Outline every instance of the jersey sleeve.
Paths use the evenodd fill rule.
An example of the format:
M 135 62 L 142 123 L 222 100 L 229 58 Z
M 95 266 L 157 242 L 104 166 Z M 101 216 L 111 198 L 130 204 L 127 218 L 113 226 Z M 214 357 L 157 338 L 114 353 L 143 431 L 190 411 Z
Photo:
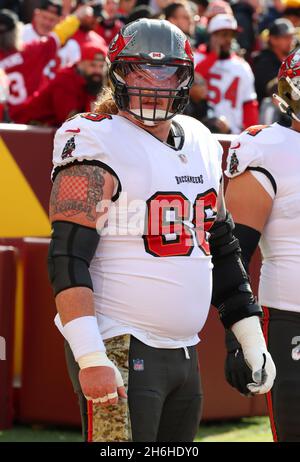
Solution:
M 259 134 L 268 127 L 259 125 L 250 127 L 238 137 L 233 140 L 228 151 L 227 162 L 227 167 L 224 174 L 229 178 L 234 178 L 248 170 L 249 170 L 270 196 L 273 200 L 276 194 L 277 188 L 276 182 L 265 159 L 264 152 L 264 143 L 260 143 L 259 142 Z M 261 135 L 264 139 L 264 142 L 267 136 L 272 136 L 272 133 L 265 133 Z M 255 136 L 258 136 L 258 140 L 256 140 Z
M 225 175 L 230 178 L 235 177 L 243 173 L 248 169 L 260 167 L 262 166 L 262 156 L 258 147 L 253 138 L 246 133 L 248 132 L 243 132 L 241 135 L 233 140 L 228 151 L 227 162 L 227 166 L 225 171 Z
M 111 136 L 109 124 L 111 115 L 87 113 L 88 114 L 80 114 L 65 122 L 56 133 L 54 139 L 53 161 L 52 180 L 53 182 L 58 172 L 72 163 L 88 163 L 99 166 L 112 174 L 117 181 L 118 186 L 112 200 L 116 200 L 121 190 L 121 184 L 115 164 L 109 151 L 105 145 L 105 137 Z

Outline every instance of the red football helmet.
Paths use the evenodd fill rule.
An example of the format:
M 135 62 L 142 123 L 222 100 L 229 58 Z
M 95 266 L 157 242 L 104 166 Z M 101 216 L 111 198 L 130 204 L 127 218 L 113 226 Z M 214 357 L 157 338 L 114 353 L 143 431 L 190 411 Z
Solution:
M 273 95 L 276 100 L 281 111 L 285 113 L 292 118 L 300 122 L 300 48 L 296 48 L 283 62 L 278 73 L 278 94 Z
M 152 125 L 163 120 L 168 120 L 183 111 L 188 101 L 189 90 L 192 84 L 194 75 L 193 55 L 190 44 L 181 30 L 166 20 L 150 20 L 144 18 L 125 25 L 110 44 L 107 58 L 109 74 L 109 79 L 115 101 L 119 109 L 127 112 L 145 124 Z

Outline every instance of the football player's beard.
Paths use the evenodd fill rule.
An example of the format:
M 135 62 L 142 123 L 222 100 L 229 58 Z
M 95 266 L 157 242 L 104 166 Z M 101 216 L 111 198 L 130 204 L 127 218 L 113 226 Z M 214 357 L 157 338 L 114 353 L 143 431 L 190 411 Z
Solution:
M 228 49 L 226 50 L 221 48 L 220 52 L 219 57 L 220 60 L 224 60 L 229 58 L 231 53 L 230 48 L 228 51 Z
M 89 75 L 91 76 L 86 77 L 86 85 L 85 87 L 88 94 L 95 96 L 97 96 L 100 91 L 101 90 L 103 85 L 103 81 L 102 77 L 96 74 Z

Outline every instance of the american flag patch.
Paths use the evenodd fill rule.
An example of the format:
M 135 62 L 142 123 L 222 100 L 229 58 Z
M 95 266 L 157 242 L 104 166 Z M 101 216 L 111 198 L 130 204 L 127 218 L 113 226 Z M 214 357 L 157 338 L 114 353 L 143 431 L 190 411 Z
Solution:
M 144 360 L 142 359 L 133 359 L 133 369 L 136 371 L 143 371 L 144 369 Z

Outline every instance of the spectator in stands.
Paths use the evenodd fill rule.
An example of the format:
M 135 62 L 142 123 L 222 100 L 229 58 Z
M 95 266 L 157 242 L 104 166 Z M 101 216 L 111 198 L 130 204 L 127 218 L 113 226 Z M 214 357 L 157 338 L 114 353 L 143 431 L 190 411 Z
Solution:
M 213 0 L 209 2 L 206 0 L 200 0 L 200 6 L 198 2 L 198 12 L 200 16 L 198 21 L 196 22 L 195 35 L 195 47 L 198 47 L 200 44 L 208 42 L 209 38 L 207 31 L 207 27 L 209 22 L 212 18 L 218 14 L 229 14 L 233 15 L 231 7 L 227 1 L 221 0 Z
M 39 8 L 35 8 L 33 15 L 32 22 L 24 25 L 22 32 L 22 39 L 24 43 L 27 43 L 39 39 L 44 36 L 48 36 L 58 22 L 60 21 L 62 13 L 62 4 L 61 0 L 41 0 Z
M 105 41 L 107 46 L 119 31 L 123 24 L 120 20 L 117 15 L 119 6 L 119 0 L 104 0 L 101 15 L 98 19 L 98 23 L 95 30 Z
M 59 126 L 68 118 L 80 112 L 91 112 L 93 103 L 102 87 L 105 64 L 106 48 L 97 47 L 92 43 L 85 43 L 82 48 L 82 60 L 74 66 L 59 71 L 55 79 L 51 81 L 49 85 L 40 92 L 35 92 L 33 96 L 26 101 L 16 112 L 14 121 L 18 123 L 37 124 L 51 126 Z
M 218 14 L 229 14 L 233 15 L 233 13 L 232 9 L 230 5 L 227 1 L 223 0 L 214 0 L 210 1 L 204 13 L 204 16 L 209 20 L 211 19 Z
M 97 24 L 97 10 L 95 7 L 93 10 L 93 14 L 85 17 L 81 23 L 79 28 L 72 38 L 74 40 L 79 44 L 80 49 L 84 43 L 89 42 L 87 43 L 93 42 L 95 46 L 105 46 L 105 40 L 101 37 L 99 35 L 94 29 L 96 28 Z M 87 6 L 89 3 L 87 1 Z
M 190 38 L 194 37 L 195 29 L 195 23 L 191 8 L 188 2 L 177 0 L 178 1 L 168 4 L 163 11 L 166 20 L 174 24 L 178 27 Z
M 282 17 L 283 11 L 285 10 L 285 6 L 283 2 L 283 0 L 267 0 L 267 1 L 264 5 L 264 10 L 262 14 L 259 19 L 258 28 L 259 32 L 261 32 L 266 29 L 269 28 L 272 23 L 277 19 L 281 17 Z
M 215 112 L 212 106 L 208 100 L 208 90 L 206 81 L 198 74 L 195 74 L 194 82 L 189 94 L 189 102 L 185 109 L 184 113 L 200 121 L 209 128 L 211 132 L 216 133 L 230 133 L 229 127 L 225 117 L 216 117 Z
M 11 10 L 0 10 L 0 68 L 4 69 L 10 81 L 10 89 L 8 101 L 11 117 L 14 118 L 13 113 L 17 106 L 22 103 L 39 88 L 42 80 L 43 70 L 48 61 L 55 57 L 59 47 L 65 43 L 67 39 L 73 35 L 80 25 L 80 21 L 90 14 L 90 7 L 81 7 L 76 11 L 74 15 L 69 16 L 55 27 L 53 33 L 49 36 L 28 44 L 22 44 L 20 37 L 20 29 L 17 16 Z
M 119 5 L 118 14 L 121 21 L 125 23 L 127 17 L 135 7 L 137 2 L 137 0 L 120 0 Z
M 97 24 L 98 7 L 96 4 L 91 10 L 91 14 L 87 16 L 82 20 L 79 28 L 72 37 L 66 44 L 66 45 L 59 50 L 55 59 L 50 61 L 44 71 L 45 76 L 44 80 L 44 84 L 48 84 L 50 80 L 52 80 L 60 69 L 71 66 L 81 60 L 81 50 L 84 43 L 92 43 L 96 46 L 105 48 L 106 44 L 105 40 L 94 30 Z M 81 6 L 89 5 L 89 1 L 85 0 L 81 2 Z
M 7 102 L 9 91 L 9 83 L 8 78 L 4 70 L 0 69 L 0 122 L 10 122 L 9 114 L 8 113 Z
M 254 85 L 254 76 L 248 63 L 243 59 L 235 55 L 232 51 L 232 46 L 233 40 L 237 32 L 237 23 L 235 19 L 232 15 L 220 14 L 212 18 L 208 25 L 209 39 L 208 46 L 202 44 L 194 54 L 195 62 L 195 72 L 199 74 L 207 81 L 208 87 L 208 99 L 214 109 L 215 113 L 217 117 L 225 117 L 232 133 L 239 133 L 248 126 L 257 124 L 258 120 L 258 107 Z
M 24 0 L 0 0 L 0 9 L 8 9 L 14 12 L 18 17 L 18 18 L 22 20 L 22 13 Z
M 150 19 L 154 17 L 154 12 L 150 6 L 143 4 L 136 6 L 127 17 L 126 24 L 142 18 L 146 18 Z
M 278 18 L 269 28 L 267 48 L 258 53 L 253 60 L 253 70 L 255 78 L 255 86 L 259 103 L 263 98 L 268 96 L 267 87 L 268 83 L 277 76 L 281 63 L 288 55 L 294 47 L 295 42 L 294 38 L 295 30 L 292 23 L 288 20 L 283 18 Z
M 295 28 L 296 27 L 300 27 L 300 0 L 283 0 L 283 1 L 285 8 L 283 12 L 283 16 L 291 21 Z
M 266 87 L 267 96 L 263 98 L 260 104 L 259 113 L 259 123 L 263 125 L 270 125 L 275 122 L 281 121 L 285 118 L 283 113 L 279 110 L 278 104 L 273 98 L 273 93 L 277 93 L 278 81 L 277 76 L 269 82 Z
M 251 53 L 256 49 L 257 23 L 258 16 L 260 11 L 260 0 L 233 0 L 231 4 L 232 6 L 233 13 L 238 23 L 239 29 L 237 36 L 237 40 L 241 48 L 246 50 L 246 56 L 249 57 Z

